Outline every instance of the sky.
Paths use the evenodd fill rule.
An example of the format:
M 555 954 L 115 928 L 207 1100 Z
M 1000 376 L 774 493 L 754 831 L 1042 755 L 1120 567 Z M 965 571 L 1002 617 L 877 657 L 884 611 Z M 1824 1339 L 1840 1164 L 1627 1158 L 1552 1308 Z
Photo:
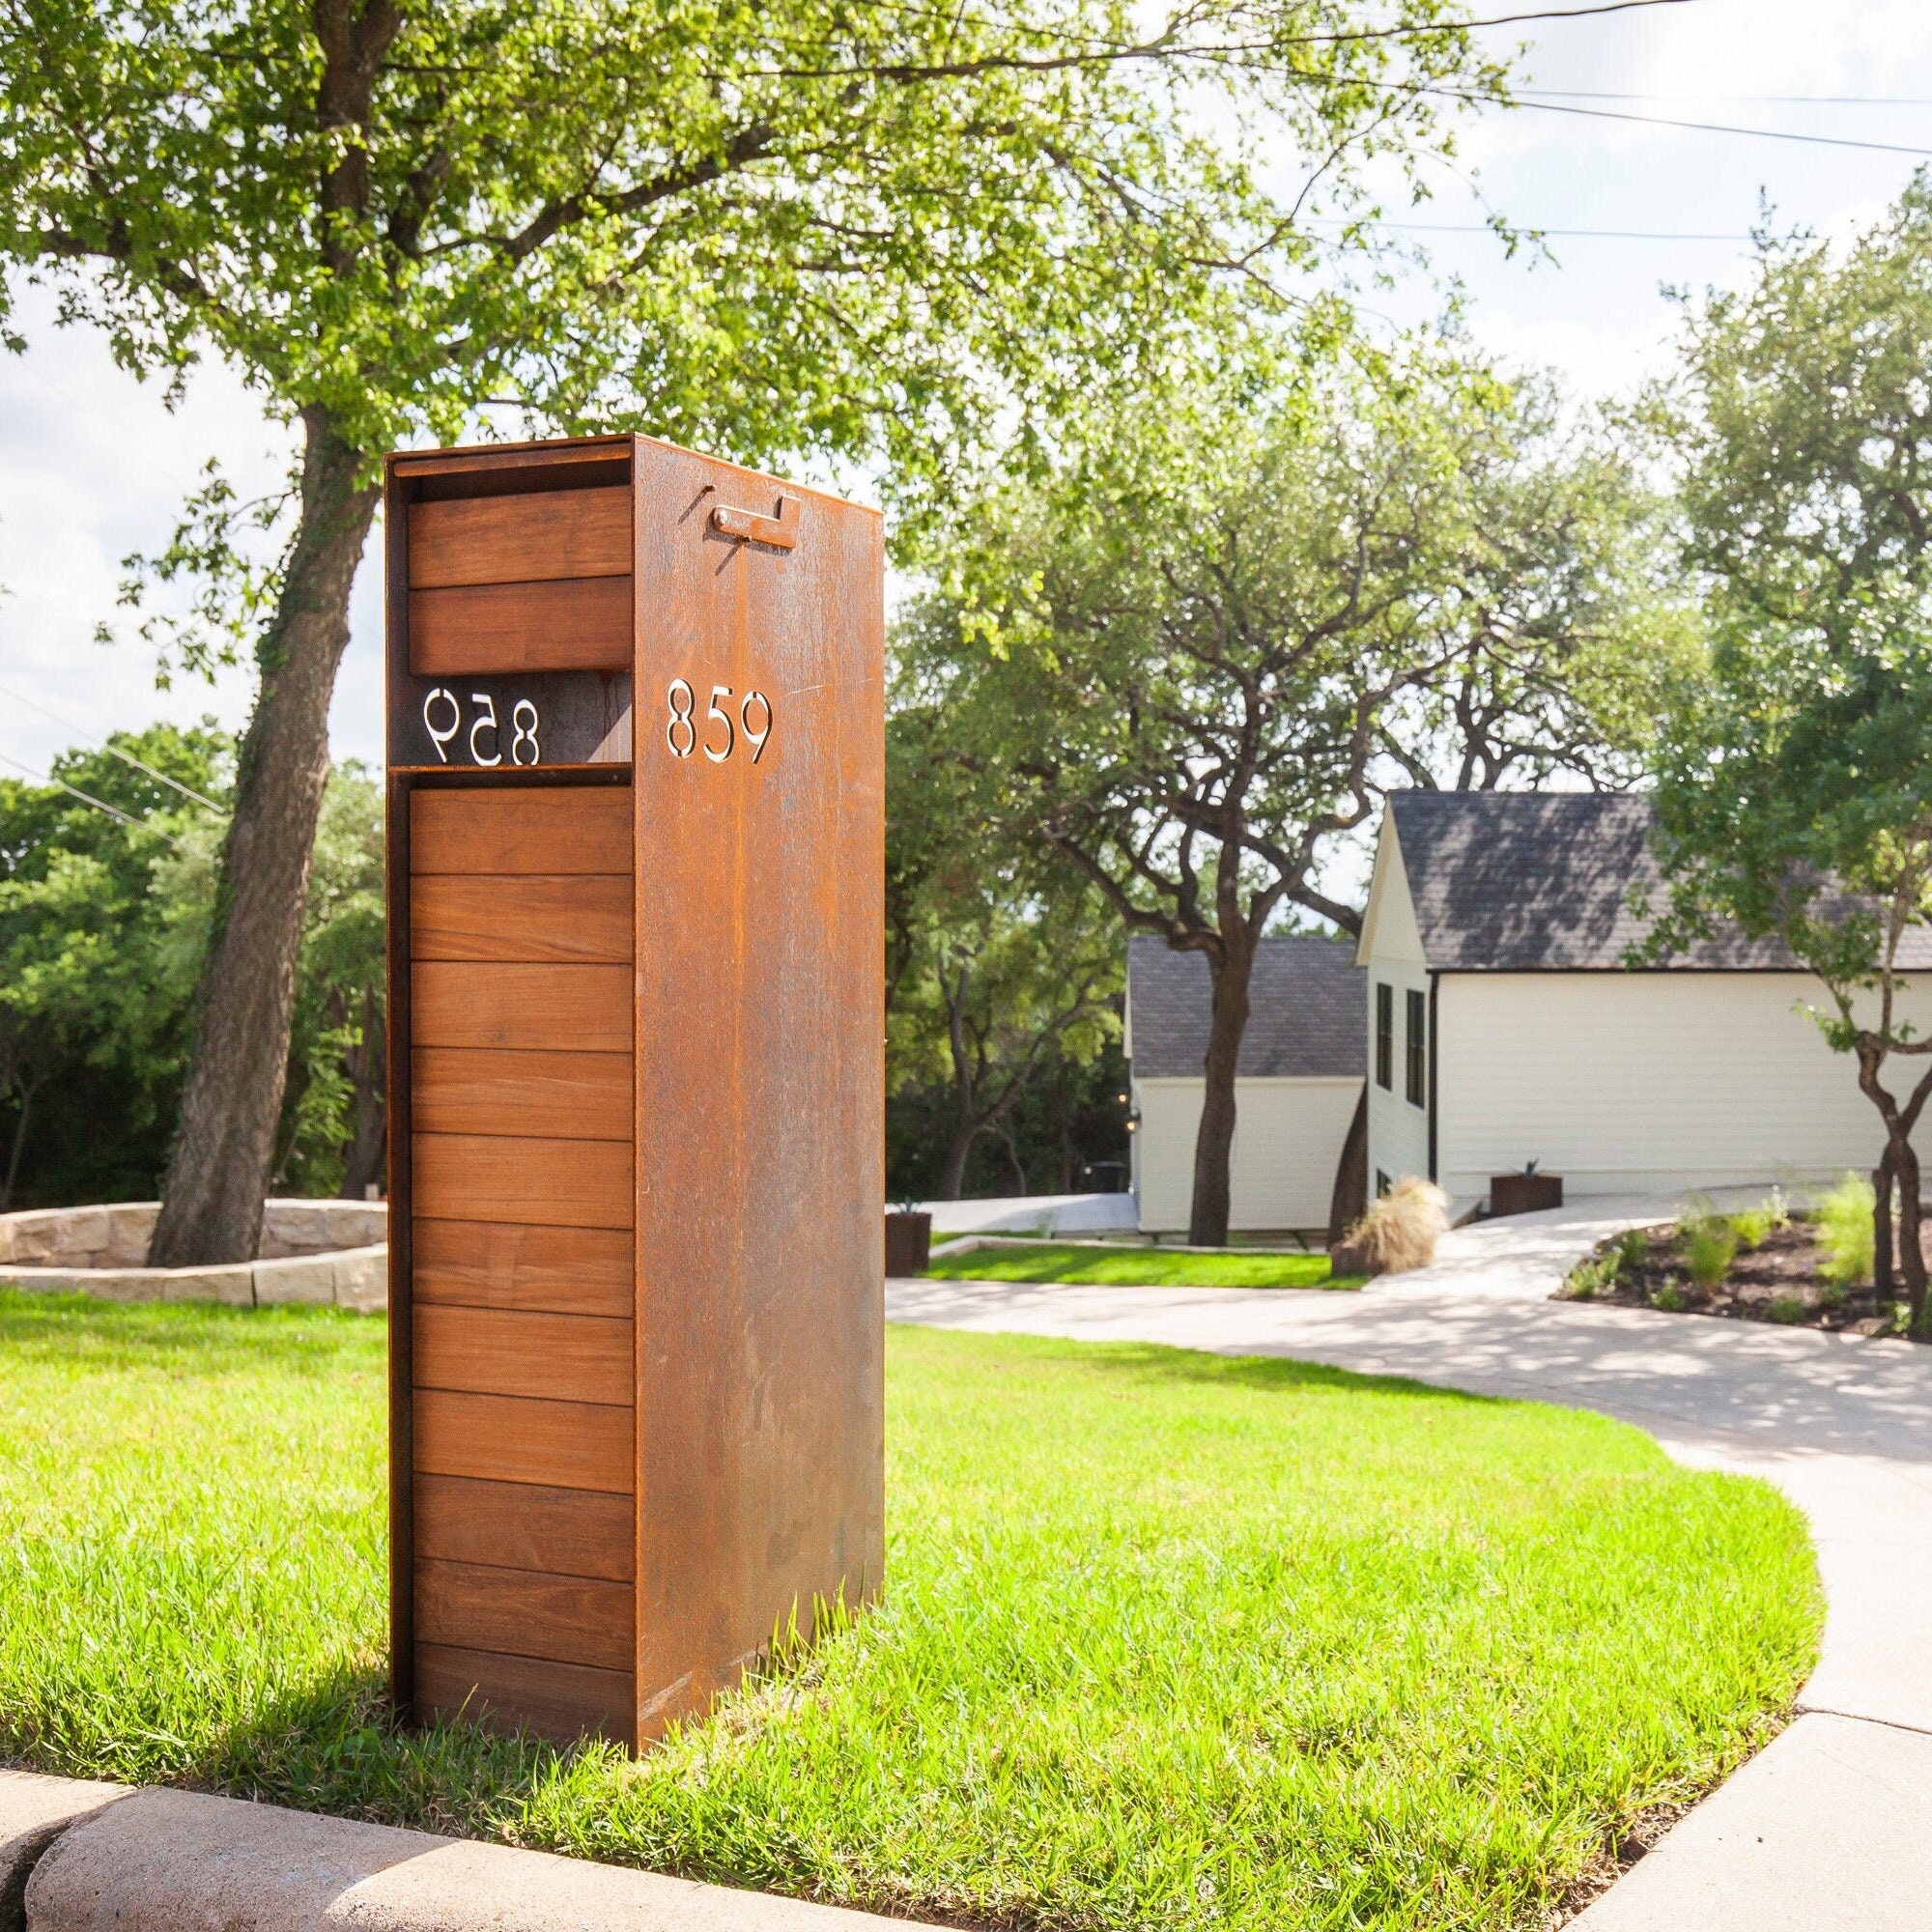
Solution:
M 1533 37 L 1518 85 L 1548 102 L 1464 123 L 1458 165 L 1432 168 L 1433 200 L 1400 218 L 1441 232 L 1482 224 L 1490 209 L 1550 234 L 1548 259 L 1508 258 L 1489 233 L 1419 232 L 1436 271 L 1462 285 L 1476 341 L 1506 363 L 1552 368 L 1579 395 L 1623 393 L 1666 363 L 1676 315 L 1662 287 L 1733 285 L 1747 273 L 1748 248 L 1743 239 L 1768 199 L 1780 221 L 1841 237 L 1879 214 L 1912 173 L 1914 156 L 1596 118 L 1618 114 L 1719 124 L 1932 151 L 1932 6 L 1925 0 L 1686 0 L 1607 16 L 1494 29 L 1485 36 L 1500 52 Z M 100 340 L 83 329 L 54 327 L 50 303 L 30 294 L 14 319 L 31 345 L 0 364 L 0 773 L 41 775 L 60 750 L 159 718 L 244 724 L 253 691 L 242 668 L 156 690 L 155 658 L 116 605 L 124 556 L 165 545 L 180 503 L 213 456 L 245 496 L 275 487 L 292 445 L 237 378 L 217 366 L 198 372 L 178 408 L 115 367 Z M 335 755 L 381 762 L 381 537 L 363 565 L 329 727 Z M 1399 324 L 1424 321 L 1440 298 L 1422 281 L 1369 298 Z M 1535 0 L 1489 0 L 1474 14 L 1528 10 Z M 93 642 L 99 621 L 119 622 L 119 642 Z

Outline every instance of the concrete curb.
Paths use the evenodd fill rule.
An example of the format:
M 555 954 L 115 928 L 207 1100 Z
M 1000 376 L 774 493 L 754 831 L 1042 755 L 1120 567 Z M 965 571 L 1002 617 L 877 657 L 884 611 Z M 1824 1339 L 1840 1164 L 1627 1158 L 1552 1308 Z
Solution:
M 879 1932 L 889 1922 L 866 1914 L 486 1843 L 449 1838 L 162 1787 L 128 1790 L 0 1770 L 0 1932 Z M 24 1918 L 4 1909 L 15 1879 L 24 1890 Z
M 71 1827 L 128 1795 L 126 1787 L 0 1770 L 0 1932 L 22 1932 L 25 1923 L 23 1900 L 29 1878 L 50 1846 Z

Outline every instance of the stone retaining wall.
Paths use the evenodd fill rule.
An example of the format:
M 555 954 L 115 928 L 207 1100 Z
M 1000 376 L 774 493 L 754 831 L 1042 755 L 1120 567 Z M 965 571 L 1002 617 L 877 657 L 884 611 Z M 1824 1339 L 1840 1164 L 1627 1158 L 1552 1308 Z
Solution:
M 259 1260 L 207 1268 L 151 1269 L 143 1265 L 159 1203 L 129 1203 L 0 1214 L 0 1281 L 24 1289 L 83 1293 L 111 1300 L 213 1301 L 240 1307 L 303 1303 L 376 1313 L 386 1307 L 387 1204 L 292 1199 L 268 1202 Z

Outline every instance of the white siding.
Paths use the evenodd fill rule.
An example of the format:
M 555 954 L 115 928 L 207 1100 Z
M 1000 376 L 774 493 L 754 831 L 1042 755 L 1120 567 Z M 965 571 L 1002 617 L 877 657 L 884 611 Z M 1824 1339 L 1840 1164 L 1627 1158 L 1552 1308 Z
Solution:
M 1361 1087 L 1358 1078 L 1238 1079 L 1236 1086 L 1236 1124 L 1231 1159 L 1231 1228 L 1242 1230 L 1325 1229 L 1338 1162 Z M 1136 1081 L 1134 1097 L 1141 1118 L 1133 1151 L 1141 1228 L 1147 1232 L 1183 1232 L 1189 1224 L 1195 1146 L 1204 1088 L 1203 1079 L 1175 1077 Z
M 1368 1179 L 1372 1194 L 1378 1172 L 1391 1180 L 1429 1174 L 1428 1110 L 1406 1099 L 1405 1049 L 1407 991 L 1422 991 L 1427 1013 L 1429 979 L 1393 816 L 1384 816 L 1357 957 L 1367 970 L 1365 1019 L 1369 1084 Z M 1387 984 L 1392 988 L 1393 1035 L 1389 1088 L 1383 1089 L 1377 1080 L 1377 985 Z
M 1776 973 L 1575 973 L 1442 975 L 1438 995 L 1438 1179 L 1458 1201 L 1485 1193 L 1490 1175 L 1520 1169 L 1529 1160 L 1564 1178 L 1567 1196 L 1826 1180 L 1874 1166 L 1884 1144 L 1878 1115 L 1858 1089 L 1855 1061 L 1829 1050 L 1811 1018 L 1795 1008 L 1823 991 L 1804 975 Z

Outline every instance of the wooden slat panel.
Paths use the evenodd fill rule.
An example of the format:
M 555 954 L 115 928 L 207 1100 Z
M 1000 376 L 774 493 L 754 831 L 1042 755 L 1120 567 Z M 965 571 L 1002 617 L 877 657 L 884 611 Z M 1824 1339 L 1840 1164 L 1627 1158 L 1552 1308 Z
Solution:
M 412 1370 L 416 1386 L 630 1406 L 633 1401 L 633 1326 L 630 1321 L 593 1317 L 428 1305 L 415 1313 Z
M 631 493 L 620 486 L 412 503 L 409 534 L 410 588 L 417 590 L 439 586 L 623 576 L 632 571 Z
M 622 1745 L 630 1743 L 635 1719 L 634 1680 L 630 1673 L 419 1643 L 414 1650 L 417 1706 L 439 1721 L 464 1720 L 508 1731 L 524 1728 L 558 1743 L 571 1743 L 585 1735 L 600 1733 Z
M 419 1556 L 630 1582 L 635 1573 L 633 1504 L 631 1498 L 553 1487 L 418 1474 L 413 1487 L 414 1542 Z
M 632 587 L 629 576 L 606 576 L 539 582 L 484 583 L 412 591 L 409 599 L 411 670 L 417 675 L 469 675 L 576 669 L 629 669 L 633 660 Z
M 634 1239 L 628 1231 L 416 1219 L 412 1225 L 413 1297 L 416 1302 L 523 1309 L 630 1318 L 634 1304 Z
M 412 1397 L 416 1470 L 420 1472 L 627 1494 L 633 1491 L 631 1410 L 611 1406 L 420 1389 Z
M 634 952 L 632 879 L 626 875 L 437 874 L 419 875 L 411 881 L 411 949 L 415 960 L 598 963 L 630 963 Z
M 416 1564 L 416 1628 L 420 1641 L 620 1670 L 630 1662 L 635 1610 L 630 1584 L 575 1577 L 556 1577 L 509 1568 L 419 1558 Z
M 628 1053 L 632 1049 L 632 970 L 607 965 L 423 962 L 412 967 L 412 1045 Z
M 620 1229 L 633 1225 L 632 1151 L 630 1144 L 595 1141 L 417 1133 L 412 1138 L 412 1200 L 418 1215 L 446 1220 L 506 1221 L 529 1225 Z
M 632 1132 L 633 1065 L 630 1055 L 425 1047 L 412 1055 L 412 1113 L 418 1131 L 523 1136 L 538 1130 L 545 1138 L 627 1140 Z
M 632 809 L 629 787 L 616 785 L 517 788 L 441 787 L 416 789 L 411 796 L 410 866 L 412 875 L 431 873 L 631 874 L 633 850 Z

